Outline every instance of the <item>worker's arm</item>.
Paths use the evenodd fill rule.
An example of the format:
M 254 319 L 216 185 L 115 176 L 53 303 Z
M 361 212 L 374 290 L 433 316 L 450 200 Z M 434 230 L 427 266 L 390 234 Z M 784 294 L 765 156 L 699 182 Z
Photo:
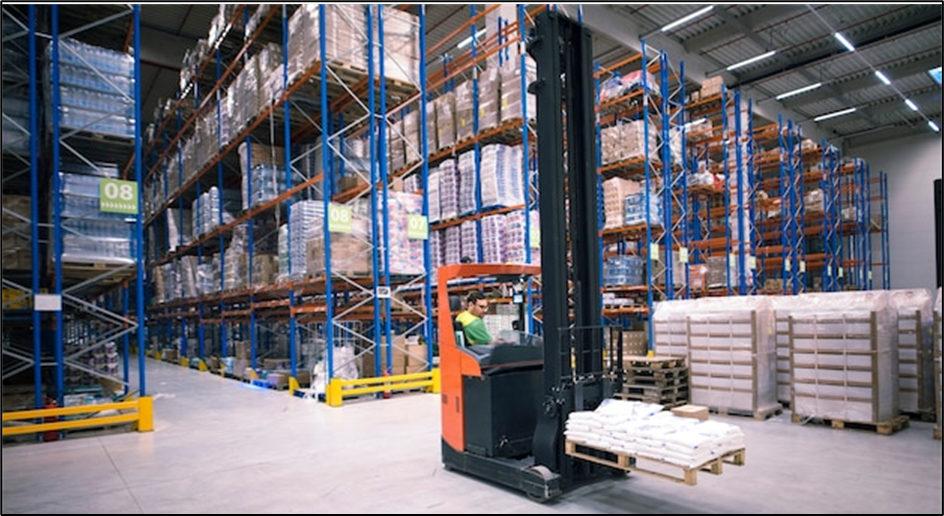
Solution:
M 482 319 L 476 319 L 476 320 L 467 325 L 462 326 L 466 336 L 466 337 L 470 344 L 488 344 L 492 341 L 492 337 L 489 333 Z

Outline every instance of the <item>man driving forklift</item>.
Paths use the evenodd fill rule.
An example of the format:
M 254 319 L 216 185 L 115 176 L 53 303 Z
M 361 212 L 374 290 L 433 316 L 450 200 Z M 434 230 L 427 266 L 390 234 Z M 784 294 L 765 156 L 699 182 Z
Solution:
M 466 310 L 459 314 L 456 318 L 456 322 L 461 324 L 466 343 L 469 345 L 477 345 L 490 344 L 493 339 L 488 331 L 484 322 L 482 319 L 487 312 L 489 307 L 489 303 L 482 292 L 477 291 L 473 291 L 466 298 Z

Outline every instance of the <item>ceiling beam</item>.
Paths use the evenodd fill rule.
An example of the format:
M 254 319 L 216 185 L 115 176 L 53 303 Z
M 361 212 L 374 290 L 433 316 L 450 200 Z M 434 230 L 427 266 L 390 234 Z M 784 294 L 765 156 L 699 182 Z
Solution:
M 892 65 L 886 64 L 880 68 L 892 82 L 920 74 L 925 74 L 930 69 L 941 64 L 942 55 L 939 47 L 936 53 L 912 62 L 907 62 L 908 57 Z M 857 78 L 835 84 L 834 88 L 841 93 L 846 94 L 883 84 L 870 70 L 864 70 Z M 795 109 L 801 106 L 825 100 L 832 96 L 827 92 L 819 90 L 782 100 L 783 105 L 789 109 Z
M 940 23 L 942 18 L 942 12 L 940 6 L 932 7 L 923 9 L 912 15 L 884 26 L 877 26 L 868 32 L 861 34 L 856 34 L 854 42 L 859 53 L 874 45 L 885 43 L 888 39 L 903 36 L 926 29 Z M 852 55 L 837 44 L 829 43 L 812 52 L 796 57 L 788 67 L 784 67 L 779 64 L 766 66 L 752 73 L 746 74 L 740 77 L 740 85 L 753 85 L 800 71 L 808 71 L 812 67 L 831 58 Z M 828 33 L 822 38 L 829 38 Z M 829 29 L 824 28 L 824 32 Z
M 801 5 L 793 5 L 771 4 L 737 18 L 741 23 L 749 28 L 753 33 L 770 26 L 772 20 L 779 20 L 793 16 L 807 10 Z M 725 23 L 682 42 L 686 51 L 692 54 L 699 54 L 706 48 L 711 48 L 735 36 Z M 719 6 L 715 13 L 722 11 L 723 7 Z
M 896 112 L 905 111 L 910 114 L 913 113 L 904 103 L 900 96 L 896 95 L 882 99 L 862 108 L 858 109 L 855 114 L 862 114 L 871 117 L 882 117 Z M 906 97 L 910 99 L 917 104 L 920 109 L 923 103 L 929 105 L 934 101 L 940 97 L 940 87 L 935 85 L 915 91 L 904 92 Z M 823 127 L 832 127 L 844 123 L 849 117 L 838 117 L 818 122 Z M 889 124 L 872 124 L 878 127 L 887 125 Z
M 934 134 L 924 121 L 913 125 L 886 126 L 873 131 L 857 134 L 848 135 L 844 141 L 843 152 L 847 153 L 863 147 L 918 136 L 926 136 L 930 134 Z M 940 113 L 935 119 L 940 120 Z

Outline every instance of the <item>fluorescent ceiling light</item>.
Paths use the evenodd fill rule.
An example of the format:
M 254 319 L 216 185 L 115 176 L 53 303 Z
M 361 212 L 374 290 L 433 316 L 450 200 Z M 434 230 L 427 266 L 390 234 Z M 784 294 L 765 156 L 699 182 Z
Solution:
M 841 33 L 837 32 L 833 35 L 848 51 L 853 52 L 857 49 L 853 46 Z
M 457 45 L 457 49 L 462 49 L 472 43 L 472 37 L 470 36 L 463 40 Z M 479 39 L 486 34 L 486 27 L 476 32 L 475 37 L 477 41 Z
M 843 110 L 823 115 L 814 118 L 814 122 L 818 122 L 829 119 L 853 113 L 856 111 L 856 107 Z
M 891 85 L 891 82 L 883 72 L 877 70 L 873 73 L 886 85 Z
M 918 111 L 918 107 L 917 106 L 912 100 L 906 98 L 905 103 L 910 109 L 914 111 Z
M 938 132 L 941 130 L 940 129 L 937 124 L 933 121 L 929 120 L 928 123 L 929 127 L 936 132 Z
M 814 90 L 821 87 L 823 83 L 817 83 L 810 85 L 788 92 L 776 96 L 776 100 L 781 100 L 810 91 Z
M 705 117 L 700 119 L 691 121 L 683 125 L 683 129 L 687 130 L 693 127 L 700 125 L 708 121 L 707 117 Z
M 774 55 L 777 52 L 774 50 L 754 57 L 735 64 L 731 65 L 726 68 L 727 71 L 731 71 L 733 70 L 747 65 L 770 57 Z
M 667 32 L 674 28 L 694 19 L 707 13 L 712 10 L 714 6 L 712 5 L 709 6 L 694 12 L 681 18 L 662 27 L 661 30 L 663 32 Z
M 942 84 L 942 67 L 939 66 L 935 68 L 928 71 L 929 75 L 940 85 Z

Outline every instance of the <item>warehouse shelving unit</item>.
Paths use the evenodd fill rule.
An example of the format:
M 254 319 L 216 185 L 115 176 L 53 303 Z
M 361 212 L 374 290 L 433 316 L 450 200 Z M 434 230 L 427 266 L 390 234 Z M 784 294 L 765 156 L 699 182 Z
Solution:
M 509 261 L 531 263 L 538 258 L 539 231 L 536 219 L 524 213 L 536 214 L 539 204 L 536 192 L 536 170 L 534 105 L 527 92 L 533 68 L 525 51 L 526 29 L 533 25 L 533 18 L 544 6 L 527 11 L 522 3 L 512 11 L 500 11 L 502 6 L 492 5 L 482 9 L 471 5 L 469 20 L 440 42 L 430 47 L 430 55 L 440 52 L 443 44 L 466 31 L 470 33 L 468 49 L 454 56 L 448 50 L 441 55 L 442 69 L 430 75 L 428 84 L 437 117 L 437 149 L 430 148 L 429 165 L 437 170 L 433 174 L 435 205 L 430 228 L 433 232 L 432 269 L 467 259 L 473 262 Z M 532 278 L 523 297 L 526 308 L 525 330 L 540 333 L 540 278 Z M 455 294 L 490 287 L 478 279 L 474 284 L 458 284 L 451 288 Z M 521 196 L 506 196 L 495 188 L 502 178 L 509 182 L 503 186 L 511 190 L 520 189 Z M 445 122 L 454 101 L 456 113 L 455 138 Z M 482 29 L 482 21 L 493 17 L 495 30 Z M 469 190 L 475 191 L 473 197 L 461 201 L 457 196 Z M 505 253 L 509 241 L 516 241 L 514 254 Z M 507 176 L 498 169 L 504 165 L 511 171 Z M 488 159 L 489 169 L 483 173 L 483 162 Z M 521 234 L 506 232 L 510 225 Z M 513 149 L 520 146 L 520 159 Z
M 4 285 L 23 293 L 16 299 L 4 299 L 4 331 L 30 328 L 4 341 L 4 381 L 19 381 L 18 375 L 32 368 L 33 406 L 47 406 L 47 397 L 62 407 L 85 403 L 89 395 L 102 398 L 134 391 L 143 396 L 147 391 L 143 357 L 139 362 L 135 386 L 130 372 L 130 336 L 135 335 L 140 346 L 143 342 L 143 270 L 141 266 L 140 151 L 140 6 L 131 5 L 104 8 L 93 15 L 69 6 L 29 7 L 21 10 L 4 6 L 4 193 L 25 194 L 28 204 L 22 214 L 13 210 L 23 207 L 4 199 L 4 252 L 8 230 L 29 247 L 24 272 L 4 271 Z M 93 32 L 126 34 L 125 49 L 115 51 L 85 44 Z M 115 184 L 120 163 L 132 163 L 134 183 Z M 26 113 L 15 112 L 17 102 L 6 93 L 24 87 L 27 91 Z M 9 149 L 8 126 L 27 148 Z M 115 214 L 111 201 L 126 201 L 127 212 Z M 40 130 L 40 102 L 44 102 L 46 133 Z M 18 304 L 17 321 L 12 320 L 7 304 Z M 6 225 L 8 210 L 19 226 Z M 31 346 L 24 346 L 25 335 L 32 335 Z M 39 168 L 50 171 L 44 178 Z M 7 53 L 10 48 L 26 51 Z
M 38 51 L 36 6 L 29 6 L 25 14 L 3 7 L 2 14 L 4 55 L 2 73 L 3 163 L 3 246 L 2 301 L 3 325 L 2 352 L 4 356 L 3 383 L 32 371 L 33 407 L 43 407 L 41 312 L 32 309 L 32 296 L 40 291 L 42 276 L 40 264 L 39 171 L 39 112 L 37 55 Z M 21 195 L 19 202 L 7 194 Z
M 426 123 L 419 124 L 420 142 L 410 150 L 416 159 L 392 168 L 385 158 L 388 146 L 401 143 L 404 131 L 393 123 L 411 111 L 425 119 L 426 108 L 424 43 L 425 9 L 416 18 L 396 9 L 379 6 L 342 8 L 322 5 L 293 8 L 261 6 L 253 12 L 244 5 L 225 18 L 254 26 L 225 71 L 217 53 L 217 74 L 207 97 L 181 127 L 188 130 L 198 118 L 214 111 L 218 144 L 193 174 L 178 173 L 178 187 L 155 204 L 148 223 L 152 223 L 182 198 L 195 199 L 195 212 L 200 212 L 203 195 L 215 193 L 209 230 L 171 252 L 155 252 L 152 267 L 168 267 L 196 254 L 200 273 L 218 266 L 220 286 L 205 288 L 195 296 L 159 301 L 151 306 L 154 321 L 190 319 L 196 327 L 196 349 L 179 348 L 189 356 L 238 356 L 228 371 L 239 377 L 245 368 L 259 369 L 260 360 L 287 351 L 292 377 L 323 359 L 328 380 L 343 364 L 335 364 L 335 349 L 346 343 L 357 344 L 355 355 L 342 360 L 351 363 L 373 352 L 376 372 L 390 368 L 394 327 L 403 335 L 430 336 L 428 266 L 402 275 L 391 270 L 391 230 L 397 222 L 393 204 L 402 195 L 391 191 L 393 183 L 415 175 L 420 206 L 416 215 L 426 218 Z M 272 96 L 241 117 L 225 111 L 249 66 L 265 61 L 282 80 L 268 91 Z M 225 189 L 241 177 L 233 163 L 239 150 L 245 202 L 240 210 L 227 207 Z M 410 306 L 394 295 L 398 288 L 424 285 L 421 302 Z M 155 177 L 174 147 L 188 133 L 180 132 L 167 140 L 152 173 Z M 258 166 L 272 166 L 275 183 L 254 185 Z M 418 47 L 408 61 L 400 61 L 390 42 Z M 280 273 L 275 279 L 260 271 L 274 268 L 270 252 L 278 246 L 281 253 Z M 339 48 L 338 29 L 354 42 L 353 48 Z M 226 140 L 225 119 L 238 126 Z M 320 251 L 306 250 L 312 239 L 320 240 Z M 379 346 L 386 347 L 387 363 L 382 366 Z M 349 256 L 343 247 L 356 247 L 356 256 Z M 276 338 L 287 327 L 288 342 Z M 385 24 L 398 31 L 385 36 Z M 432 359 L 427 353 L 423 361 L 426 368 Z M 324 258 L 316 268 L 310 260 Z M 350 266 L 351 258 L 359 259 L 357 267 Z
M 704 95 L 687 106 L 691 121 L 711 126 L 694 128 L 693 140 L 689 145 L 693 173 L 703 177 L 705 173 L 714 174 L 715 180 L 703 180 L 688 189 L 692 197 L 691 222 L 692 265 L 707 266 L 707 271 L 701 269 L 705 279 L 702 289 L 693 289 L 692 295 L 748 295 L 756 292 L 756 254 L 758 245 L 755 220 L 751 215 L 756 213 L 757 179 L 755 170 L 758 166 L 754 142 L 752 103 L 741 99 L 740 91 L 730 91 L 722 84 L 719 93 Z M 716 272 L 719 267 L 724 269 L 723 275 Z
M 665 52 L 653 51 L 644 42 L 641 54 L 597 71 L 599 168 L 605 199 L 610 199 L 607 216 L 617 216 L 617 223 L 602 223 L 605 297 L 613 296 L 604 306 L 604 321 L 607 325 L 628 329 L 636 322 L 648 320 L 655 302 L 688 297 L 689 293 L 690 204 L 688 197 L 688 162 L 684 158 L 686 151 L 684 68 L 673 69 Z M 633 285 L 618 284 L 616 270 L 633 269 Z M 632 141 L 632 152 L 626 156 L 621 142 Z M 637 181 L 641 186 L 640 191 L 622 180 Z M 630 215 L 643 215 L 641 220 L 625 218 Z M 635 192 L 624 196 L 623 187 Z M 652 329 L 650 324 L 648 341 L 652 343 Z M 637 214 L 638 204 L 642 204 L 642 214 Z

